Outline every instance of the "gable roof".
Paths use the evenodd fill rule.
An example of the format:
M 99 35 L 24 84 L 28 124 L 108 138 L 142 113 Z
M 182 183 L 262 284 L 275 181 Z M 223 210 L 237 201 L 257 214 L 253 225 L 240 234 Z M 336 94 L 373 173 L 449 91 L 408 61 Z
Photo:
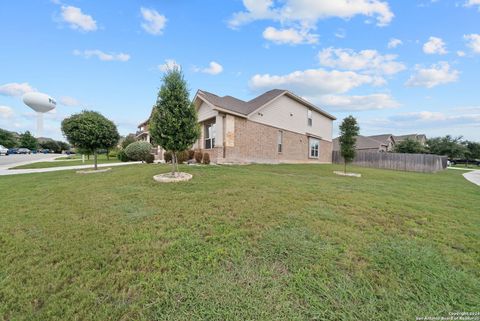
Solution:
M 335 121 L 335 117 L 300 97 L 286 90 L 277 89 L 273 89 L 247 102 L 231 96 L 225 96 L 221 97 L 209 92 L 202 90 L 197 91 L 197 95 L 211 104 L 222 109 L 246 116 L 247 116 L 281 96 L 286 95 L 300 103 L 318 112 L 324 116 Z
M 356 148 L 357 150 L 368 149 L 380 149 L 381 146 L 386 146 L 388 145 L 387 141 L 390 136 L 393 136 L 391 135 L 386 134 L 384 135 L 364 136 L 358 135 L 360 136 L 356 136 Z M 339 137 L 338 137 L 334 139 L 333 140 L 333 150 L 340 150 Z

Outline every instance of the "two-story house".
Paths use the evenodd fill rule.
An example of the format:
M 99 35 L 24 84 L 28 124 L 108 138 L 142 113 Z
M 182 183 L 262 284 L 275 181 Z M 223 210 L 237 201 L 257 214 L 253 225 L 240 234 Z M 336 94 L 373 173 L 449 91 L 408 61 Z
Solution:
M 287 90 L 276 89 L 267 92 L 249 101 L 245 101 L 229 96 L 221 97 L 200 89 L 196 94 L 193 101 L 197 111 L 201 132 L 200 139 L 191 147 L 210 154 L 211 161 L 217 163 L 332 163 L 332 134 L 333 122 L 336 118 L 313 104 Z M 148 121 L 139 125 L 140 131 L 138 137 L 148 139 Z

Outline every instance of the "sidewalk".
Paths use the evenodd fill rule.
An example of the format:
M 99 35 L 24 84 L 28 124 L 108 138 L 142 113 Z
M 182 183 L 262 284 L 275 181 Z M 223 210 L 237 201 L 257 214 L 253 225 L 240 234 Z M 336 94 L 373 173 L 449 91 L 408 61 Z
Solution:
M 0 167 L 0 176 L 13 175 L 23 174 L 38 173 L 58 171 L 67 170 L 73 170 L 93 168 L 92 164 L 87 165 L 66 166 L 58 167 L 45 168 L 31 169 L 19 169 L 15 170 L 6 168 L 6 166 Z M 141 162 L 123 162 L 119 163 L 98 164 L 98 168 L 107 167 L 112 167 L 123 166 L 128 165 L 141 164 Z M 15 166 L 19 166 L 16 163 Z
M 467 180 L 475 184 L 480 186 L 480 170 L 476 170 L 463 174 L 463 175 Z

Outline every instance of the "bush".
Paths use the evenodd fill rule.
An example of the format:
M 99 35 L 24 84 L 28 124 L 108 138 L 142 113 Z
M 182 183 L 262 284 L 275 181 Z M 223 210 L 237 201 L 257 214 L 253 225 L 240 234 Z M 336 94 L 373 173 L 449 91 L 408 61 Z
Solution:
M 166 151 L 165 153 L 164 151 L 164 159 L 166 163 L 170 163 L 172 160 L 172 153 L 170 151 Z
M 118 157 L 118 155 L 119 151 L 115 149 L 110 151 L 109 150 L 108 157 L 112 157 L 113 158 Z
M 201 151 L 200 150 L 196 150 L 198 151 L 195 151 L 194 156 L 194 160 L 195 158 L 196 163 L 200 164 L 202 161 L 203 155 Z
M 189 150 L 188 153 L 188 160 L 193 160 L 194 158 L 195 151 L 193 150 Z
M 127 155 L 124 150 L 120 150 L 117 154 L 117 158 L 121 161 L 124 162 L 128 162 L 129 160 L 128 156 Z
M 206 165 L 210 164 L 210 157 L 208 153 L 204 153 L 203 156 L 203 164 L 207 164 Z
M 185 162 L 189 160 L 189 153 L 186 151 L 180 151 L 182 152 L 177 152 L 177 158 L 178 164 L 184 163 Z
M 150 154 L 146 157 L 145 162 L 149 164 L 150 164 L 154 162 L 155 158 L 153 154 Z
M 124 150 L 127 156 L 130 160 L 139 161 L 145 161 L 147 157 L 151 154 L 152 145 L 149 143 L 145 141 L 138 141 L 128 145 Z

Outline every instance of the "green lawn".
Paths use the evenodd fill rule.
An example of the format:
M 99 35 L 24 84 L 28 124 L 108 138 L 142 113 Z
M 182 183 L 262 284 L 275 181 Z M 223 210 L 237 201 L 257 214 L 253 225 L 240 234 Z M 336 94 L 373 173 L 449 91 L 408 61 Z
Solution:
M 41 168 L 62 167 L 66 166 L 89 165 L 93 165 L 94 164 L 93 160 L 93 156 L 90 157 L 90 161 L 85 158 L 85 162 L 83 163 L 80 156 L 72 159 L 68 159 L 67 157 L 61 157 L 56 159 L 56 161 L 44 162 L 39 162 L 18 166 L 11 168 L 12 169 L 36 169 Z M 111 157 L 108 161 L 105 155 L 98 155 L 98 164 L 111 163 L 117 163 L 121 162 L 115 157 Z
M 170 170 L 167 165 L 145 165 L 119 167 L 103 174 L 79 175 L 69 171 L 0 177 L 1 210 L 0 215 L 0 320 L 236 320 L 415 320 L 416 316 L 448 316 L 449 312 L 480 311 L 480 188 L 464 179 L 461 171 L 445 171 L 436 175 L 352 168 L 363 175 L 361 179 L 336 176 L 332 171 L 341 167 L 326 165 L 273 165 L 181 167 L 195 176 L 189 183 L 167 184 L 154 183 L 152 175 Z

